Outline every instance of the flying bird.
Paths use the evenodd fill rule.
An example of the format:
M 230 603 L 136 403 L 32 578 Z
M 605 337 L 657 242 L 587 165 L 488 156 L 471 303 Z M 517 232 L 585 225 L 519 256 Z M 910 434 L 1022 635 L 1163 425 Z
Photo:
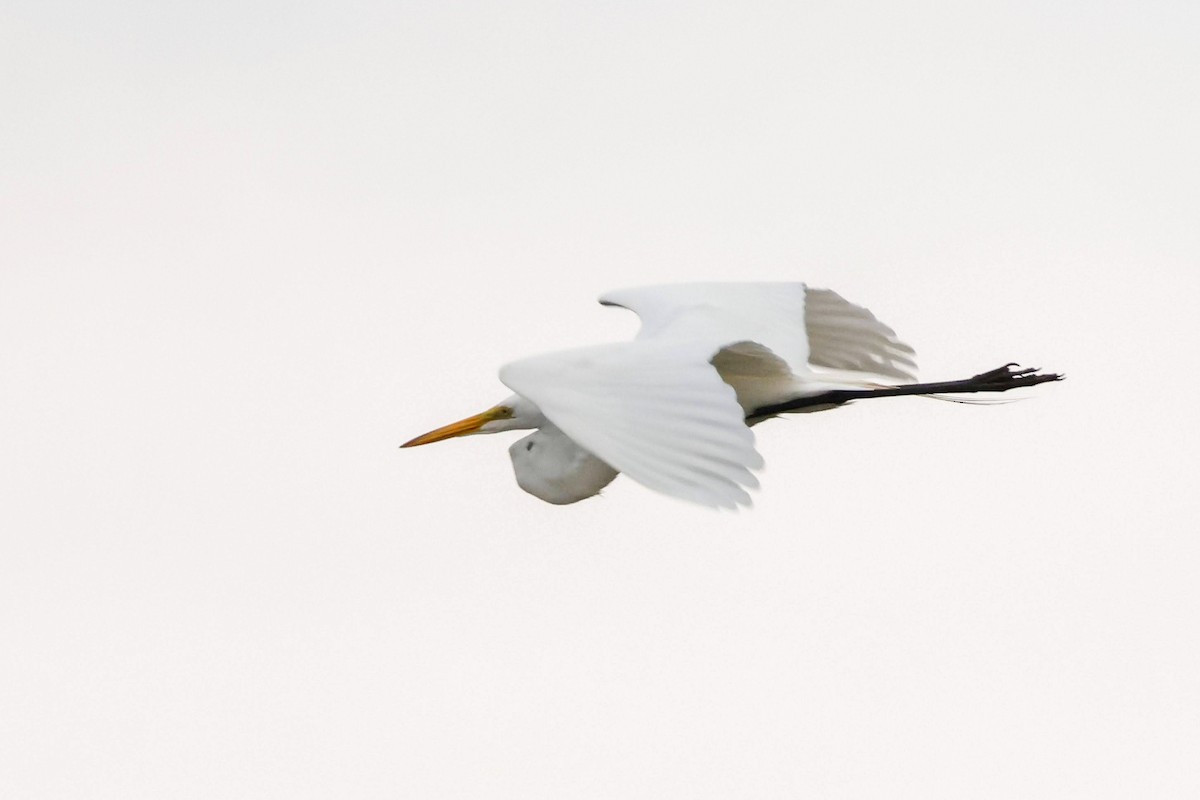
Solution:
M 535 428 L 509 448 L 517 483 L 522 489 L 551 504 L 569 504 L 598 494 L 620 473 L 657 492 L 706 506 L 733 508 L 752 504 L 747 489 L 759 486 L 754 471 L 764 466 L 751 427 L 778 415 L 831 409 L 855 400 L 889 396 L 995 392 L 1062 379 L 1061 375 L 1007 365 L 964 380 L 916 384 L 915 352 L 870 312 L 832 291 L 794 283 L 698 283 L 632 288 L 603 294 L 600 304 L 633 310 L 642 324 L 634 340 L 558 351 L 515 361 L 500 368 L 499 379 L 516 394 L 483 412 L 416 437 L 401 447 L 413 447 L 465 435 Z

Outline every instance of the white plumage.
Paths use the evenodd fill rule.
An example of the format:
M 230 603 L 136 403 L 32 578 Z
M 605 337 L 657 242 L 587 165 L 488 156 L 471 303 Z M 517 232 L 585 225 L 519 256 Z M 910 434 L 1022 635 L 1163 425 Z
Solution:
M 758 486 L 753 471 L 762 466 L 748 415 L 764 406 L 849 388 L 878 387 L 879 375 L 909 382 L 916 376 L 912 350 L 867 310 L 848 302 L 832 291 L 811 289 L 800 283 L 697 283 L 621 290 L 603 295 L 600 303 L 632 309 L 642 321 L 636 340 L 554 352 L 515 361 L 501 368 L 500 380 L 518 394 L 488 411 L 414 439 L 404 446 L 424 444 L 453 436 L 523 428 L 540 428 L 509 448 L 520 487 L 549 502 L 564 504 L 597 494 L 619 472 L 655 491 L 705 505 L 730 508 L 751 503 L 746 489 Z
M 610 466 L 579 446 L 553 425 L 545 423 L 542 427 L 511 445 L 509 451 L 518 485 L 527 492 L 547 502 L 558 505 L 570 504 L 597 494 L 620 474 Z
M 756 486 L 751 470 L 763 465 L 733 388 L 724 382 L 709 361 L 717 350 L 704 342 L 658 338 L 558 352 L 515 362 L 500 369 L 501 381 L 532 403 L 567 437 L 623 474 L 656 491 L 701 503 L 726 506 L 750 502 L 742 486 Z

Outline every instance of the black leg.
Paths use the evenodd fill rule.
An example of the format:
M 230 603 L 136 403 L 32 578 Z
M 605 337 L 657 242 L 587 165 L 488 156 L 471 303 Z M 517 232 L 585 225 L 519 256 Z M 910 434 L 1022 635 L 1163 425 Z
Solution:
M 852 400 L 893 396 L 988 392 L 1001 392 L 1016 388 L 1061 380 L 1063 375 L 1052 373 L 1039 373 L 1037 369 L 1021 368 L 1015 363 L 1009 363 L 999 368 L 985 372 L 964 380 L 929 383 L 922 383 L 867 389 L 834 390 L 817 395 L 799 398 L 758 408 L 747 415 L 747 420 L 756 420 L 775 415 L 823 405 L 839 405 Z

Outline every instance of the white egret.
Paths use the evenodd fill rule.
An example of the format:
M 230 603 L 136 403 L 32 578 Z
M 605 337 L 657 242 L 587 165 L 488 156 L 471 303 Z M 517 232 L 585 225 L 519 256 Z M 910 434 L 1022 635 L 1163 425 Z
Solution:
M 485 411 L 415 438 L 401 447 L 412 447 L 464 435 L 537 428 L 509 448 L 519 487 L 549 503 L 568 504 L 597 494 L 621 472 L 652 490 L 708 506 L 733 508 L 751 503 L 746 489 L 758 487 L 754 471 L 763 465 L 750 427 L 776 415 L 834 408 L 852 400 L 884 396 L 1003 391 L 1062 378 L 1008 365 L 962 381 L 916 384 L 914 351 L 866 309 L 848 302 L 833 291 L 809 288 L 802 283 L 699 283 L 626 289 L 603 295 L 600 303 L 634 310 L 642 322 L 636 340 L 553 352 L 503 365 L 498 376 L 516 394 Z

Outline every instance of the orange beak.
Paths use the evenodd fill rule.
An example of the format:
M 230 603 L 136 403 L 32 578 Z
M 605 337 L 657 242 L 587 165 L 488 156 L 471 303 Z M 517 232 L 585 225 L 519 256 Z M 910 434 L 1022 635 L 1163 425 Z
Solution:
M 512 410 L 499 406 L 481 413 L 433 430 L 404 443 L 401 447 L 405 448 L 423 445 L 455 437 L 476 433 L 487 423 L 499 419 L 503 419 L 511 416 Z

